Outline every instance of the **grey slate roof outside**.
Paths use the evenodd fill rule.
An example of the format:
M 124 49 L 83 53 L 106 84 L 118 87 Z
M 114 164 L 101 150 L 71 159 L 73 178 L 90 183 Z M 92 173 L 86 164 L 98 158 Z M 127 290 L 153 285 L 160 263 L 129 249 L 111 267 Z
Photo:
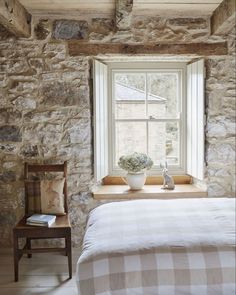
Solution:
M 115 86 L 116 94 L 116 100 L 121 101 L 145 101 L 146 97 L 145 93 L 143 90 L 128 86 L 123 84 L 124 83 L 116 82 L 116 88 Z M 168 100 L 167 99 L 153 94 L 152 93 L 148 93 L 148 100 L 159 103 L 164 103 Z

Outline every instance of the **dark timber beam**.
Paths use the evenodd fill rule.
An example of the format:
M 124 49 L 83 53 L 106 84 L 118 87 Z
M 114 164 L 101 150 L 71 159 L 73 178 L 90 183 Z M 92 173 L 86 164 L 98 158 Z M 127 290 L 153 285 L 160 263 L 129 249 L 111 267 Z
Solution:
M 130 27 L 132 19 L 132 12 L 133 4 L 133 0 L 116 0 L 116 26 L 118 30 L 128 30 Z
M 8 31 L 12 33 L 18 37 L 29 37 L 31 33 L 31 16 L 20 2 L 16 0 L 0 0 L 0 24 L 2 24 Z
M 202 56 L 217 55 L 227 55 L 228 51 L 227 46 L 227 42 L 207 43 L 176 44 L 120 44 L 114 43 L 100 44 L 84 43 L 76 41 L 68 41 L 69 54 L 72 56 L 84 55 L 87 56 L 95 56 L 101 54 L 132 54 L 130 55 L 138 54 L 142 55 L 149 54 L 162 54 L 181 55 L 194 54 Z
M 211 17 L 211 34 L 214 35 L 221 35 L 226 34 L 232 29 L 235 24 L 236 12 L 236 1 L 234 0 L 225 0 L 216 8 Z

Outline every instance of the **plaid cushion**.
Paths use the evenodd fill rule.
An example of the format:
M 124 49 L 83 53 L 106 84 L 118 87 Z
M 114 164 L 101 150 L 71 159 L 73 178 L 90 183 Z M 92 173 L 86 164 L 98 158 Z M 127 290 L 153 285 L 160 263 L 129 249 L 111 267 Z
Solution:
M 30 180 L 25 182 L 26 193 L 28 197 L 28 214 L 38 213 L 49 214 L 61 215 L 65 215 L 64 198 L 63 190 L 64 186 L 65 179 L 43 180 Z
M 41 213 L 41 196 L 40 185 L 40 181 L 26 181 L 25 183 L 26 193 L 28 197 L 28 208 L 29 214 L 36 213 Z

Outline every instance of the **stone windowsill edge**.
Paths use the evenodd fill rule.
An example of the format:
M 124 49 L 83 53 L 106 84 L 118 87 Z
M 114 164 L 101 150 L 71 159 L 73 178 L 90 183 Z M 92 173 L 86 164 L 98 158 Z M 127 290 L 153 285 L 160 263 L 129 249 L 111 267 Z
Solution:
M 165 199 L 188 198 L 202 198 L 207 197 L 207 191 L 204 189 L 193 184 L 177 184 L 174 190 L 163 190 L 161 185 L 145 185 L 143 189 L 135 191 L 130 190 L 128 185 L 102 185 L 96 188 L 93 192 L 93 198 L 97 200 L 110 200 L 145 199 Z

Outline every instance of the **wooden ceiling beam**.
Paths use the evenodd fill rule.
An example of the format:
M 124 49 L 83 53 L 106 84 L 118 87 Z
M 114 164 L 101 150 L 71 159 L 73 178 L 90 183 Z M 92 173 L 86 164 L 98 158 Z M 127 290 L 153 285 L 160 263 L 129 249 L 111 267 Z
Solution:
M 191 54 L 203 56 L 216 55 L 227 55 L 228 51 L 227 46 L 227 42 L 207 43 L 176 44 L 119 44 L 115 43 L 97 44 L 84 42 L 84 43 L 76 41 L 69 41 L 68 44 L 69 54 L 72 56 L 77 56 L 81 55 L 90 56 L 96 56 L 100 54 L 128 54 L 133 55 L 138 54 L 142 55 L 151 54 L 157 54 L 186 55 Z
M 25 8 L 19 1 L 15 0 L 0 0 L 0 24 L 2 24 L 8 31 L 12 33 L 18 37 L 30 37 L 31 33 L 31 16 Z
M 214 35 L 222 35 L 226 34 L 232 29 L 235 24 L 236 12 L 236 4 L 235 0 L 225 0 L 216 8 L 211 17 L 211 34 Z

